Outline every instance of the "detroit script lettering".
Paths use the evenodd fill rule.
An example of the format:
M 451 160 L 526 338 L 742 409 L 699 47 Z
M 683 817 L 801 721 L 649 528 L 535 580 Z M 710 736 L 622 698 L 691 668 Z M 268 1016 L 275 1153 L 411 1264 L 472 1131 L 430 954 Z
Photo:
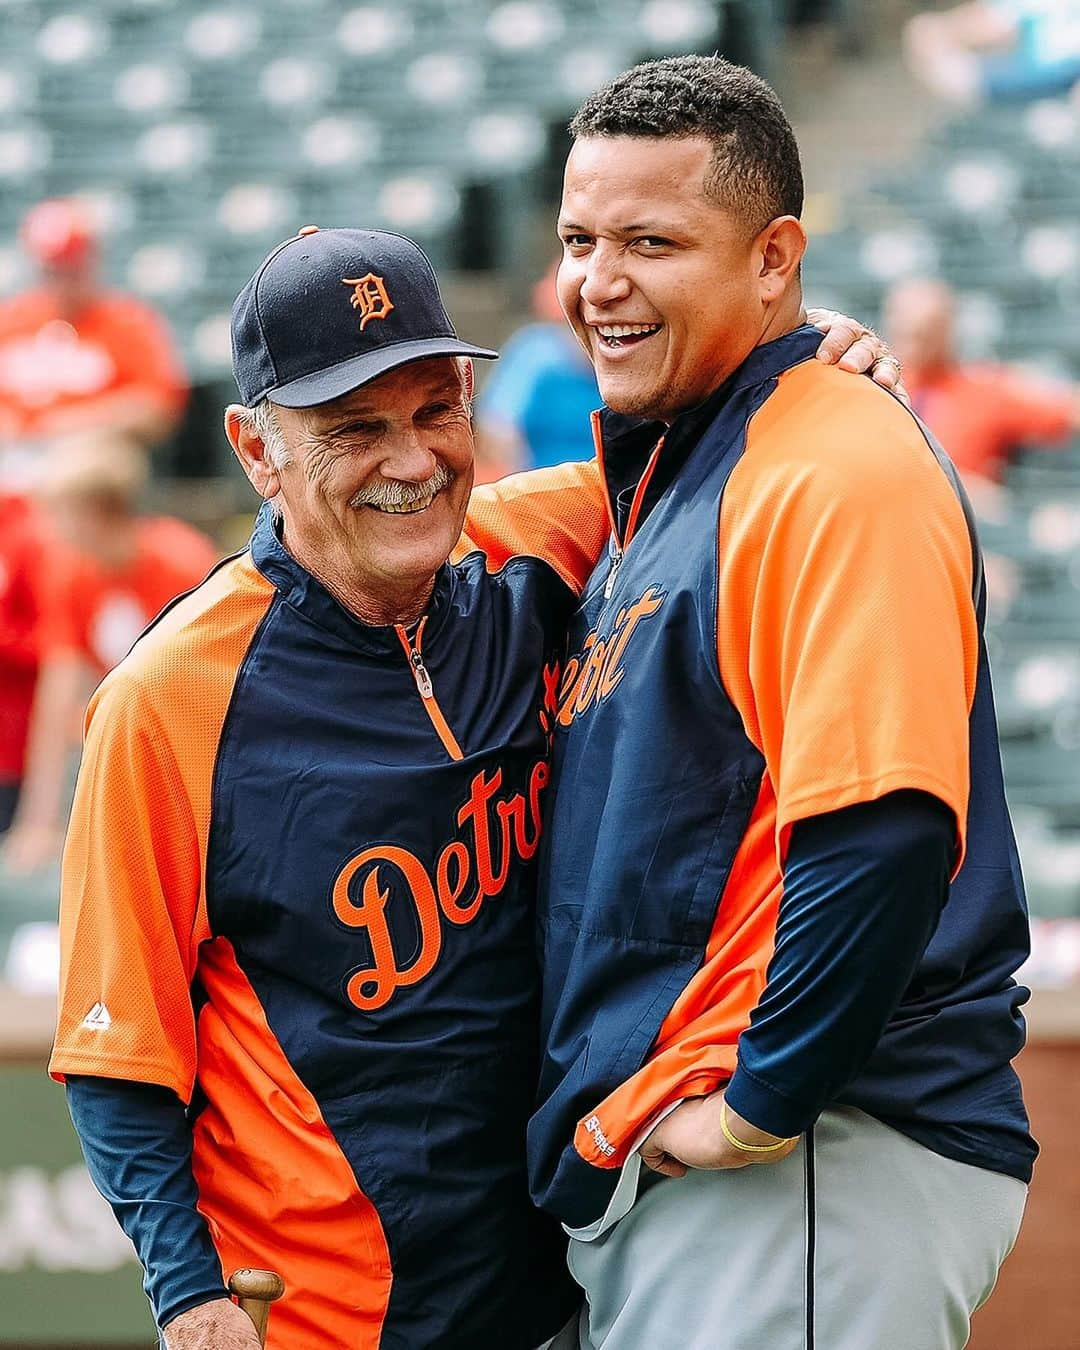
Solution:
M 351 859 L 337 876 L 331 897 L 335 916 L 349 928 L 366 928 L 371 945 L 373 965 L 354 972 L 347 982 L 347 997 L 363 1012 L 383 1008 L 397 990 L 421 983 L 435 968 L 443 946 L 443 921 L 458 927 L 472 923 L 486 901 L 497 898 L 505 888 L 515 858 L 527 863 L 535 855 L 540 839 L 542 815 L 541 796 L 550 779 L 547 761 L 539 760 L 530 771 L 526 792 L 499 798 L 503 770 L 481 771 L 472 778 L 468 797 L 456 814 L 456 823 L 462 833 L 440 852 L 433 876 L 417 856 L 403 847 L 383 843 L 366 849 Z M 384 870 L 398 874 L 392 884 L 397 895 L 403 890 L 416 908 L 421 944 L 414 960 L 404 968 L 398 965 L 386 913 L 392 890 L 383 885 Z M 364 872 L 358 903 L 349 896 L 357 877 Z
M 576 717 L 580 717 L 592 707 L 610 697 L 620 683 L 625 672 L 623 663 L 628 645 L 639 625 L 656 614 L 664 603 L 667 594 L 658 585 L 650 585 L 638 599 L 618 610 L 610 632 L 602 638 L 599 627 L 592 630 L 584 640 L 581 652 L 567 661 L 558 697 L 557 721 L 560 726 L 569 727 Z

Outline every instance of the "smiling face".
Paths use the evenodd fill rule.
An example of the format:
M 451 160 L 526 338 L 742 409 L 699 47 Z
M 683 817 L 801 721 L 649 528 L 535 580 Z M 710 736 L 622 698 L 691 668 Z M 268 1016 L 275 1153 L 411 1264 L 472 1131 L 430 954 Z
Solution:
M 566 168 L 559 226 L 564 251 L 557 284 L 564 312 L 595 367 L 601 395 L 608 406 L 619 412 L 667 421 L 704 401 L 757 345 L 798 322 L 798 299 L 776 311 L 787 286 L 780 289 L 768 255 L 777 221 L 756 235 L 742 218 L 706 194 L 705 181 L 713 159 L 713 143 L 703 136 L 682 137 L 582 136 L 573 145 Z
M 284 523 L 284 538 L 289 551 L 359 617 L 370 623 L 408 622 L 427 604 L 436 571 L 447 559 L 460 534 L 473 478 L 473 442 L 467 380 L 453 358 L 436 358 L 405 365 L 338 399 L 309 409 L 275 408 L 287 458 L 265 465 L 265 480 L 252 479 L 265 497 L 276 498 Z

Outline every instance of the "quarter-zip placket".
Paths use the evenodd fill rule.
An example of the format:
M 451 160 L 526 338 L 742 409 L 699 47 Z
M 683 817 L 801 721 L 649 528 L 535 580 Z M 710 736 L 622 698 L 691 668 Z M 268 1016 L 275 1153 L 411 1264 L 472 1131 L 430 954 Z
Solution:
M 436 700 L 432 680 L 422 658 L 422 638 L 427 619 L 425 615 L 416 627 L 415 634 L 411 636 L 403 625 L 395 625 L 395 630 L 405 651 L 413 677 L 424 707 L 439 737 L 451 758 L 457 760 L 464 759 L 463 753 Z
M 620 539 L 604 468 L 603 445 L 600 413 L 595 411 L 592 415 L 593 436 L 602 481 L 605 485 L 604 500 L 615 545 L 610 570 L 605 582 L 603 593 L 605 601 L 611 598 L 619 568 L 635 532 L 642 507 L 643 500 L 664 443 L 664 436 L 660 437 L 642 473 L 634 492 L 628 517 L 624 537 Z

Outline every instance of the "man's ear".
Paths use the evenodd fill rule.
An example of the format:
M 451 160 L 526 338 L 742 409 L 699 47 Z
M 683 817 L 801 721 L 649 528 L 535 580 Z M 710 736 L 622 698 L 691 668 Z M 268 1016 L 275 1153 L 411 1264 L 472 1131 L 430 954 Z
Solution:
M 805 230 L 797 218 L 789 215 L 775 218 L 760 233 L 756 241 L 761 260 L 759 276 L 759 293 L 762 304 L 770 304 L 780 299 L 798 278 L 798 270 L 805 252 L 807 241 Z
M 279 473 L 267 454 L 264 442 L 252 426 L 242 405 L 232 404 L 226 410 L 224 420 L 225 434 L 245 474 L 258 494 L 267 501 L 275 496 L 280 489 Z
M 472 359 L 467 357 L 463 359 L 463 372 L 462 370 L 463 383 L 466 399 L 471 403 L 474 395 L 475 385 L 474 365 Z

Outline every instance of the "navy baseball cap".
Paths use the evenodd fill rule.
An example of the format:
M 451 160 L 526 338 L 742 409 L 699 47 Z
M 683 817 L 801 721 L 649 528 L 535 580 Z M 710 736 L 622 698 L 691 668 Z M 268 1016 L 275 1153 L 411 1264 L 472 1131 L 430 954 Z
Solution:
M 444 307 L 432 265 L 422 249 L 412 240 L 390 232 L 309 226 L 277 247 L 264 261 L 233 304 L 231 330 L 234 375 L 243 403 L 252 407 L 264 397 L 289 408 L 310 407 L 337 398 L 406 363 L 439 355 L 497 359 L 497 352 L 459 340 Z

